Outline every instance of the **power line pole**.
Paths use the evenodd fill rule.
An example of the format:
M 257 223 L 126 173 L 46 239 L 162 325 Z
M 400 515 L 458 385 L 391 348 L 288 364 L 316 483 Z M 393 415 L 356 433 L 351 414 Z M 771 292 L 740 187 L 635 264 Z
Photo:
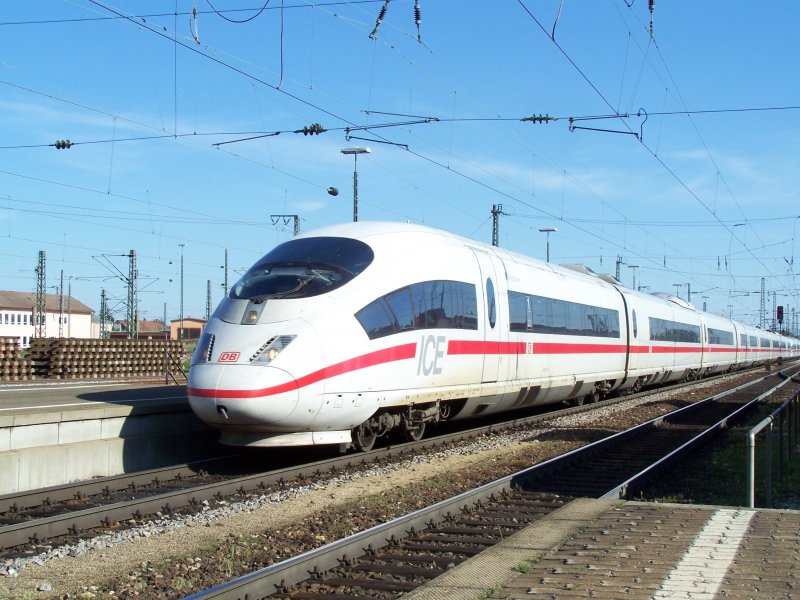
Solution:
M 60 273 L 59 301 L 59 333 L 58 337 L 63 339 L 63 315 L 64 313 L 63 308 L 64 298 L 63 291 L 64 277 L 63 268 Z
M 136 251 L 132 249 L 129 254 L 129 272 L 127 280 L 128 287 L 127 308 L 128 339 L 138 339 L 139 327 L 138 328 L 137 283 L 138 272 L 136 264 Z
M 184 337 L 183 327 L 184 325 L 184 250 L 185 244 L 181 243 L 179 245 L 181 249 L 180 272 L 180 321 L 178 338 L 182 341 Z
M 499 247 L 499 217 L 507 214 L 503 212 L 503 208 L 502 204 L 498 204 L 492 206 L 491 212 L 493 221 L 492 230 L 492 246 Z
M 228 250 L 229 249 L 225 248 L 224 253 L 224 278 L 223 287 L 226 298 L 228 294 Z
M 212 299 L 211 296 L 211 280 L 207 280 L 207 291 L 206 306 L 206 310 L 205 317 L 206 321 L 210 320 Z
M 765 278 L 762 277 L 761 280 L 760 305 L 759 316 L 760 314 L 759 324 L 760 328 L 764 329 L 765 327 Z
M 40 249 L 38 257 L 38 264 L 35 271 L 37 275 L 36 304 L 34 318 L 35 328 L 34 337 L 43 339 L 46 335 L 46 324 L 45 320 L 46 312 L 46 268 L 45 251 Z
M 623 261 L 623 257 L 620 255 L 618 255 L 616 261 L 616 272 L 615 276 L 618 281 L 620 281 L 621 273 L 621 265 L 624 264 Z
M 772 331 L 774 332 L 778 331 L 777 314 L 777 292 L 773 291 L 772 317 Z
M 294 214 L 290 215 L 283 215 L 285 214 L 278 215 L 274 214 L 270 216 L 272 224 L 275 225 L 282 219 L 284 225 L 288 225 L 290 219 L 293 220 L 293 236 L 297 236 L 300 232 L 300 228 L 299 224 L 300 220 L 299 215 Z
M 104 287 L 101 290 L 100 317 L 100 339 L 108 339 L 107 330 L 107 313 L 108 309 L 107 306 L 106 293 Z

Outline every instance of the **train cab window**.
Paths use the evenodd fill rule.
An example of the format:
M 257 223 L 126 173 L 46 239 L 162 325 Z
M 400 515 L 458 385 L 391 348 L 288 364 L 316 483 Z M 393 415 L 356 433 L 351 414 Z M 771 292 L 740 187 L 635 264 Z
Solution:
M 487 277 L 486 283 L 487 305 L 487 314 L 490 327 L 494 329 L 496 322 L 496 303 L 494 287 L 492 280 Z
M 371 264 L 374 258 L 373 250 L 364 242 L 348 238 L 326 237 L 314 237 L 291 240 L 277 246 L 254 265 L 231 289 L 230 298 L 252 300 L 305 298 L 327 293 L 343 285 L 358 275 Z

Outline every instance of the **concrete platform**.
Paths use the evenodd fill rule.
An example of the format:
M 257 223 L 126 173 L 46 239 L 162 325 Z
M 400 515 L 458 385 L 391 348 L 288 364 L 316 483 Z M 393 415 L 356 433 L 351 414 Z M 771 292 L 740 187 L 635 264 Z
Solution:
M 580 598 L 617 599 L 800 599 L 800 511 L 775 510 L 591 500 L 577 500 L 404 597 L 409 600 L 543 599 L 554 600 Z
M 201 422 L 190 409 L 183 387 L 152 384 L 113 384 L 106 381 L 101 383 L 76 383 L 0 386 L 0 495 L 173 464 L 218 453 L 218 433 Z M 208 449 L 206 454 L 197 448 Z

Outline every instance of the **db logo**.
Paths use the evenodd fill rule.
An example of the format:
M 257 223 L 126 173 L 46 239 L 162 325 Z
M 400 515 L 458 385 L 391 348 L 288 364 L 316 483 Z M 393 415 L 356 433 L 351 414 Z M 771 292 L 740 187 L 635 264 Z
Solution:
M 240 352 L 222 352 L 219 357 L 219 362 L 234 362 L 238 361 L 240 356 Z

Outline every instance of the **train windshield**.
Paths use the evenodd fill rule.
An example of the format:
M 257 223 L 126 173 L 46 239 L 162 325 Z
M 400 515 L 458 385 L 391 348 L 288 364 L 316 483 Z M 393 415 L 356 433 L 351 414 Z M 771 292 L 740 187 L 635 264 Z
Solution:
M 230 291 L 230 298 L 253 300 L 306 298 L 327 293 L 343 285 L 361 273 L 374 260 L 374 253 L 368 245 L 358 240 L 333 237 L 315 237 L 288 241 L 276 247 L 255 264 Z

